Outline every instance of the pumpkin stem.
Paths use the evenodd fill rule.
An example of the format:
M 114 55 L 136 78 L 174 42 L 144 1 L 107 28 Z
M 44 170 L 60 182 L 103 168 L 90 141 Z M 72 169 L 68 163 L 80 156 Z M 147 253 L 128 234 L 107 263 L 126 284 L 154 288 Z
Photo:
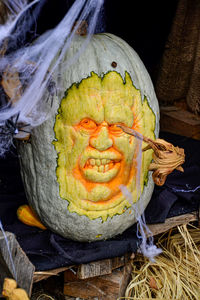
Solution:
M 142 150 L 145 151 L 151 149 L 154 151 L 153 156 L 153 162 L 149 165 L 149 170 L 153 172 L 152 176 L 155 184 L 161 186 L 165 183 L 167 176 L 175 169 L 179 171 L 184 172 L 184 170 L 181 165 L 185 162 L 185 156 L 183 148 L 176 147 L 170 143 L 162 139 L 153 140 L 149 138 L 144 136 L 140 133 L 134 130 L 122 125 L 116 125 L 119 127 L 126 133 L 134 136 L 138 139 L 142 140 L 149 145 Z
M 83 36 L 87 35 L 87 32 L 88 24 L 86 20 L 81 20 L 83 21 L 78 20 L 80 21 L 76 21 L 73 26 L 72 28 L 72 32 L 75 28 L 75 33 L 78 35 Z

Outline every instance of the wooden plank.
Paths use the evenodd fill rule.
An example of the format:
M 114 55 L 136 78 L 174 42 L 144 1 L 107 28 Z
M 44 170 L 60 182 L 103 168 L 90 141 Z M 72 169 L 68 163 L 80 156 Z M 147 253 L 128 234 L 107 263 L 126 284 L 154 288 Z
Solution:
M 112 258 L 112 270 L 116 269 L 123 266 L 127 263 L 129 262 L 130 258 L 133 254 L 129 253 L 126 253 L 126 254 L 120 257 L 118 257 Z
M 85 264 L 83 264 L 79 265 L 78 270 L 78 274 L 77 274 L 79 279 L 84 279 L 93 277 L 112 273 L 112 263 L 111 259 L 103 259 L 105 260 L 101 260 Z
M 75 297 L 79 297 L 85 299 L 90 299 L 93 297 L 97 297 L 103 300 L 112 300 L 124 296 L 125 291 L 129 281 L 132 269 L 131 263 L 130 262 L 123 267 L 124 268 L 114 270 L 111 274 L 104 275 L 96 277 L 85 279 L 79 279 L 73 273 L 71 280 L 66 282 L 66 278 L 65 276 L 64 290 L 64 294 L 70 296 Z
M 147 224 L 149 228 L 153 235 L 154 236 L 158 234 L 162 233 L 174 227 L 196 221 L 198 220 L 198 214 L 195 210 L 195 212 L 184 214 L 182 215 L 169 218 L 168 217 L 164 223 L 152 224 Z
M 161 131 L 172 132 L 170 133 L 178 134 L 184 136 L 189 137 L 200 140 L 200 117 L 188 111 L 179 108 L 175 106 L 170 106 L 168 107 L 160 107 L 161 118 L 160 119 L 160 127 Z
M 66 267 L 63 267 L 49 270 L 45 271 L 38 271 L 34 272 L 33 283 L 35 283 L 42 280 L 46 279 L 52 276 L 56 276 L 60 273 L 65 271 L 73 267 L 74 266 L 70 266 Z
M 114 269 L 124 266 L 129 260 L 131 253 L 126 253 L 124 256 L 101 260 L 95 261 L 90 263 L 84 264 L 79 265 L 78 268 L 77 275 L 79 279 L 84 279 L 99 276 L 109 274 L 111 274 Z
M 32 287 L 33 281 L 33 276 L 35 268 L 19 245 L 16 239 L 14 234 L 9 232 L 5 232 L 7 242 L 1 230 L 0 233 L 0 271 L 1 269 L 0 276 L 0 290 L 2 289 L 4 278 L 7 277 L 16 279 L 18 287 L 23 288 L 27 292 L 30 297 L 31 294 Z M 13 260 L 13 265 L 11 264 Z M 10 255 L 9 253 L 10 250 Z M 11 254 L 11 259 L 10 257 Z M 13 267 L 14 264 L 14 269 Z
M 125 296 L 125 292 L 128 284 L 129 284 L 131 278 L 132 268 L 133 268 L 132 265 L 132 258 L 131 261 L 128 262 L 122 269 L 122 274 L 120 283 L 119 292 L 119 297 L 121 297 Z

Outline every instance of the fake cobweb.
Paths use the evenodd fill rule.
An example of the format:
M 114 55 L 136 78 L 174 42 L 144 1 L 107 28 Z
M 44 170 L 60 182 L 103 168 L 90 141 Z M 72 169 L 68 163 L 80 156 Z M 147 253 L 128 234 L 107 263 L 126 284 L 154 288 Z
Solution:
M 131 193 L 125 185 L 120 185 L 120 189 L 123 194 L 129 202 L 133 207 L 135 215 L 135 217 L 137 221 L 137 236 L 140 242 L 139 249 L 138 247 L 138 252 L 142 253 L 145 257 L 147 257 L 150 261 L 155 262 L 155 257 L 163 251 L 155 245 L 153 235 L 148 226 L 146 223 L 144 211 L 144 207 L 143 202 L 139 201 L 133 204 L 133 197 Z M 136 186 L 137 194 L 137 199 L 139 199 L 141 195 L 141 187 L 140 180 L 141 176 L 142 152 L 142 146 L 143 136 L 138 133 L 139 138 L 136 140 L 138 145 L 139 151 L 139 153 L 136 158 L 137 162 Z
M 20 37 L 23 39 L 34 21 L 33 19 L 32 12 L 34 10 L 36 18 L 39 13 L 44 1 L 40 0 L 29 1 L 23 0 L 12 0 L 3 2 L 8 12 L 8 17 L 6 23 L 0 26 L 0 68 L 1 80 L 0 103 L 0 157 L 4 155 L 10 148 L 13 144 L 13 137 L 19 133 L 20 124 L 24 124 L 23 132 L 30 132 L 32 128 L 41 124 L 51 115 L 53 97 L 61 87 L 52 80 L 52 74 L 56 69 L 70 45 L 76 31 L 80 24 L 80 20 L 87 20 L 88 26 L 87 33 L 87 37 L 81 48 L 71 60 L 66 62 L 66 69 L 76 59 L 86 46 L 95 30 L 98 18 L 103 5 L 103 0 L 76 0 L 58 25 L 53 29 L 46 32 L 36 39 L 29 45 L 17 47 L 17 43 L 24 41 L 19 41 Z M 43 95 L 46 90 L 50 93 L 48 99 L 44 99 Z M 55 57 L 57 58 L 52 68 L 52 63 Z

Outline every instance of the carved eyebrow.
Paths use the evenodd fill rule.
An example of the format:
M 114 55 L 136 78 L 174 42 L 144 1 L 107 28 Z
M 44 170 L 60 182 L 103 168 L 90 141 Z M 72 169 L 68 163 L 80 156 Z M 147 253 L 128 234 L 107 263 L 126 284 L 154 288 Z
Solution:
M 114 104 L 111 108 L 111 106 L 107 109 L 105 109 L 105 121 L 110 124 L 122 123 L 127 126 L 130 127 L 132 127 L 134 120 L 133 113 L 129 106 L 114 106 Z

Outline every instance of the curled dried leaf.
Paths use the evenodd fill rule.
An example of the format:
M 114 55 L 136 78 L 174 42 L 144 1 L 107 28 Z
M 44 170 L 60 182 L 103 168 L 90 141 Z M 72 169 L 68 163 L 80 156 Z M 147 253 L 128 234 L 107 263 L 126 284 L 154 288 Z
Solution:
M 2 79 L 0 83 L 5 93 L 8 97 L 9 101 L 12 106 L 14 106 L 21 97 L 22 96 L 23 86 L 18 72 L 16 68 L 12 68 L 11 66 L 7 66 L 5 70 L 2 75 Z M 6 123 L 7 129 L 12 133 L 14 138 L 19 140 L 28 141 L 30 138 L 30 133 L 31 132 L 27 131 L 27 126 L 29 126 L 29 124 L 20 124 L 18 121 L 20 112 L 19 114 L 18 112 L 16 119 L 15 116 L 14 116 L 7 120 Z M 30 65 L 34 67 L 34 63 L 32 62 L 27 61 L 27 65 Z M 3 55 L 0 50 L 0 56 Z
M 1 84 L 5 92 L 8 96 L 13 104 L 18 101 L 21 96 L 22 92 L 22 85 L 19 78 L 19 74 L 16 69 L 12 69 L 12 70 L 8 67 L 4 72 L 2 76 L 2 79 Z
M 9 296 L 12 292 L 13 290 L 17 288 L 17 284 L 15 280 L 14 279 L 6 278 L 4 280 L 2 294 L 5 297 L 9 297 Z
M 156 281 L 154 277 L 150 277 L 149 284 L 150 287 L 154 289 L 158 290 L 157 282 Z
M 146 151 L 150 149 L 153 149 L 154 153 L 153 154 L 153 162 L 149 165 L 149 170 L 153 172 L 152 176 L 154 181 L 156 185 L 162 186 L 165 182 L 168 175 L 175 169 L 179 171 L 184 172 L 184 171 L 181 165 L 185 162 L 185 158 L 184 149 L 177 147 L 176 147 L 170 143 L 162 139 L 156 139 L 155 141 L 149 138 L 144 136 L 136 131 L 125 126 L 119 125 L 118 126 L 126 133 L 132 135 L 141 140 L 142 140 L 148 144 L 142 151 Z
M 22 288 L 17 288 L 17 284 L 15 280 L 14 279 L 6 278 L 4 280 L 2 293 L 3 297 L 4 297 L 9 300 L 29 300 L 29 298 L 25 290 L 21 289 Z

